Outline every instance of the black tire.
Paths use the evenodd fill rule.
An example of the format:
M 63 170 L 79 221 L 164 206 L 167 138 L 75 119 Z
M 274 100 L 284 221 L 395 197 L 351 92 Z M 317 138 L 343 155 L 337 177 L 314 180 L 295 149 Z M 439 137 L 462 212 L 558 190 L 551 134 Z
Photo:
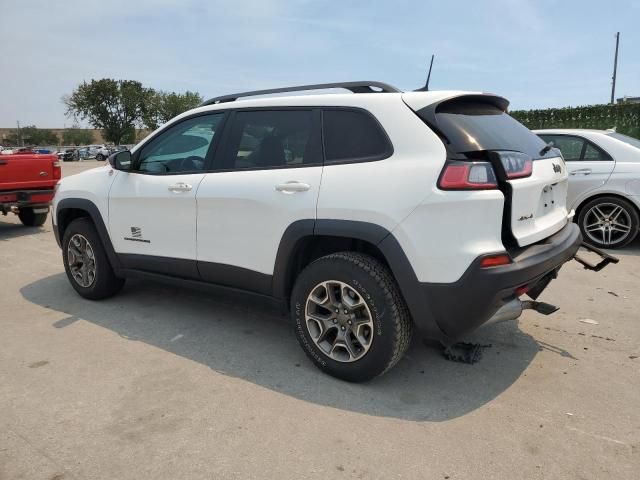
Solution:
M 296 335 L 301 346 L 307 355 L 319 369 L 335 377 L 352 382 L 361 382 L 369 380 L 384 373 L 397 363 L 410 345 L 413 326 L 410 315 L 396 283 L 388 269 L 372 256 L 351 252 L 340 252 L 323 257 L 311 263 L 299 275 L 294 286 L 291 299 L 291 309 Z M 336 281 L 348 284 L 365 302 L 369 310 L 373 324 L 373 337 L 367 351 L 360 357 L 347 363 L 335 360 L 317 346 L 310 333 L 306 320 L 307 298 L 319 284 L 327 281 Z
M 48 216 L 48 212 L 40 213 L 35 213 L 32 207 L 28 207 L 24 208 L 20 208 L 19 211 L 18 216 L 23 225 L 29 227 L 37 227 L 42 226 L 45 222 Z
M 98 300 L 108 298 L 119 292 L 125 283 L 125 279 L 119 278 L 115 275 L 107 256 L 101 240 L 91 220 L 87 218 L 80 218 L 75 220 L 67 227 L 63 236 L 62 244 L 63 262 L 67 276 L 72 286 L 82 297 L 93 300 Z M 95 277 L 92 283 L 88 287 L 83 286 L 74 278 L 69 265 L 68 258 L 69 243 L 75 234 L 80 234 L 87 240 L 90 245 L 93 252 L 95 263 Z
M 638 229 L 640 224 L 640 220 L 637 209 L 629 202 L 621 198 L 613 196 L 602 196 L 587 202 L 580 209 L 577 221 L 585 241 L 599 248 L 608 248 L 612 249 L 624 247 L 634 240 L 638 233 Z M 593 209 L 598 206 L 603 213 L 611 212 L 615 206 L 619 207 L 623 210 L 618 216 L 616 220 L 623 223 L 625 227 L 630 229 L 629 234 L 623 237 L 615 232 L 611 237 L 612 241 L 608 243 L 608 234 L 604 234 L 604 242 L 600 237 L 602 230 L 587 232 L 587 225 L 593 225 L 594 217 Z M 618 239 L 616 242 L 616 234 Z
M 97 154 L 96 156 L 96 160 L 99 161 L 103 161 L 105 160 L 105 156 L 102 154 Z

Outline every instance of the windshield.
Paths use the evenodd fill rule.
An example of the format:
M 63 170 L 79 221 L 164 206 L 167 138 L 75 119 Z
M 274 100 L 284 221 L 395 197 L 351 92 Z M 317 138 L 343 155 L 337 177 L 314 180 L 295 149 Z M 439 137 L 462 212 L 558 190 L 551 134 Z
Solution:
M 626 135 L 614 132 L 609 132 L 611 133 L 607 133 L 607 135 L 618 140 L 623 142 L 627 144 L 640 149 L 640 140 Z

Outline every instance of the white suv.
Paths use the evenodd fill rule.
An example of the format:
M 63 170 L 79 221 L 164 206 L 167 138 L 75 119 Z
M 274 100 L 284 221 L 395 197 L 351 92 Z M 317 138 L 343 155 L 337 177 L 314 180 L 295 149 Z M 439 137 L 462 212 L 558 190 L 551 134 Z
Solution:
M 561 155 L 504 112 L 509 102 L 495 95 L 454 91 L 401 91 L 380 82 L 348 82 L 244 93 L 216 98 L 171 120 L 131 150 L 113 154 L 106 166 L 62 179 L 54 201 L 54 229 L 71 285 L 85 298 L 101 299 L 119 292 L 126 278 L 173 279 L 184 284 L 204 284 L 240 289 L 277 300 L 290 308 L 298 341 L 312 361 L 327 373 L 351 381 L 369 380 L 391 368 L 408 348 L 414 324 L 422 335 L 450 345 L 488 320 L 516 318 L 531 302 L 519 302 L 524 293 L 535 299 L 557 273 L 562 264 L 574 257 L 583 239 L 566 208 L 567 172 Z M 251 98 L 263 94 L 342 87 L 353 93 Z

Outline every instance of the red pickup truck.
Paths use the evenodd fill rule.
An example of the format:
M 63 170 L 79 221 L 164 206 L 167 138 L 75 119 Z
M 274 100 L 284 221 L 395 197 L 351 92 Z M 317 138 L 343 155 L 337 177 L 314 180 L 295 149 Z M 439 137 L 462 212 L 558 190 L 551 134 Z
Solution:
M 41 154 L 28 150 L 25 150 L 10 154 L 0 154 L 0 213 L 7 215 L 8 211 L 17 214 L 24 226 L 41 226 L 46 220 L 49 210 L 50 203 L 53 198 L 56 184 L 61 179 L 61 168 L 56 155 L 50 154 Z

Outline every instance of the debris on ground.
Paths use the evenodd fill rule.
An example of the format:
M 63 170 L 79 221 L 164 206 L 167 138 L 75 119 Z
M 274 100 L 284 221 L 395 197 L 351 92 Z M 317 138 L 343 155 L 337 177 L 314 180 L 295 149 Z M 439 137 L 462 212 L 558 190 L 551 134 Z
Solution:
M 616 293 L 612 291 L 608 291 L 607 293 L 616 297 L 618 297 L 620 296 Z
M 598 321 L 591 319 L 586 318 L 584 319 L 580 319 L 578 320 L 582 323 L 588 324 L 597 325 L 600 323 Z
M 446 359 L 451 361 L 469 364 L 473 364 L 477 362 L 481 359 L 483 350 L 492 346 L 473 343 L 460 342 L 444 348 L 443 355 Z

